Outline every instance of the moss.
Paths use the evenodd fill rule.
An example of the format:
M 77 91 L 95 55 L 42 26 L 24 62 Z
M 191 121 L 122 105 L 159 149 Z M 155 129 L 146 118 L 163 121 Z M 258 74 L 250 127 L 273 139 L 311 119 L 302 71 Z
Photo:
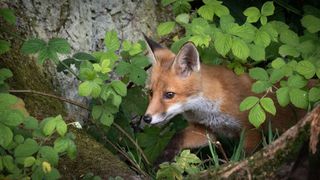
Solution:
M 11 46 L 11 50 L 8 52 L 0 56 L 0 67 L 10 69 L 13 73 L 13 77 L 9 79 L 8 83 L 12 89 L 25 90 L 33 90 L 43 92 L 50 94 L 57 94 L 54 89 L 52 82 L 51 76 L 46 73 L 43 67 L 37 64 L 34 58 L 21 54 L 20 49 L 23 42 L 17 38 L 15 38 L 10 40 Z M 61 101 L 47 97 L 32 94 L 28 93 L 16 93 L 16 95 L 23 99 L 30 114 L 40 119 L 49 116 L 53 116 L 59 114 L 66 115 L 63 103 Z M 20 33 L 13 27 L 6 27 L 9 31 L 18 34 Z M 4 39 L 9 39 L 6 34 L 2 34 Z M 0 25 L 3 26 L 3 24 Z

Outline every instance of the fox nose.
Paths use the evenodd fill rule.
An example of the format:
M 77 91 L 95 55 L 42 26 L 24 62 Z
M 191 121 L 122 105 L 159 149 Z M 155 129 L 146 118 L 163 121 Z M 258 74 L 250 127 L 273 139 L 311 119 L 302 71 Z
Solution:
M 144 122 L 149 123 L 151 123 L 152 118 L 150 114 L 147 114 L 143 116 L 143 118 Z

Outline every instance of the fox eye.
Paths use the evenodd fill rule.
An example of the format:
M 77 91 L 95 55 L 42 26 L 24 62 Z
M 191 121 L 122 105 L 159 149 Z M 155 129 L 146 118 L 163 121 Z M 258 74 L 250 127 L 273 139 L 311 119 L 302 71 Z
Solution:
M 175 93 L 173 92 L 165 92 L 164 97 L 166 99 L 172 99 L 175 95 Z

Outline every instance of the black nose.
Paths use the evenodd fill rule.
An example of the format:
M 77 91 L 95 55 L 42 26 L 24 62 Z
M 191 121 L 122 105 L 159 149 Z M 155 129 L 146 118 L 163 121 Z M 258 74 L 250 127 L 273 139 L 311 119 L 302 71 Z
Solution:
M 151 115 L 147 114 L 143 116 L 143 120 L 147 123 L 150 123 L 152 119 Z

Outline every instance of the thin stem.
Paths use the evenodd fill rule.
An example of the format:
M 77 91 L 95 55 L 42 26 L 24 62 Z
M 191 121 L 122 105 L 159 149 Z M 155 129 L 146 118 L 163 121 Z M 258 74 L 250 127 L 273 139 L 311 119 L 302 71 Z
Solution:
M 59 60 L 59 64 L 60 63 L 72 74 L 79 80 L 80 80 L 80 77 L 67 65 L 62 61 Z
M 113 125 L 127 137 L 136 147 L 137 149 L 140 153 L 144 159 L 147 164 L 150 165 L 150 163 L 147 158 L 143 151 L 134 139 L 132 139 L 132 137 L 116 123 L 114 121 Z
M 90 111 L 90 109 L 84 105 L 80 103 L 58 96 L 51 94 L 46 93 L 33 90 L 9 90 L 10 93 L 28 93 L 37 94 L 43 96 L 54 98 L 68 103 L 71 104 L 72 104 L 87 110 Z

